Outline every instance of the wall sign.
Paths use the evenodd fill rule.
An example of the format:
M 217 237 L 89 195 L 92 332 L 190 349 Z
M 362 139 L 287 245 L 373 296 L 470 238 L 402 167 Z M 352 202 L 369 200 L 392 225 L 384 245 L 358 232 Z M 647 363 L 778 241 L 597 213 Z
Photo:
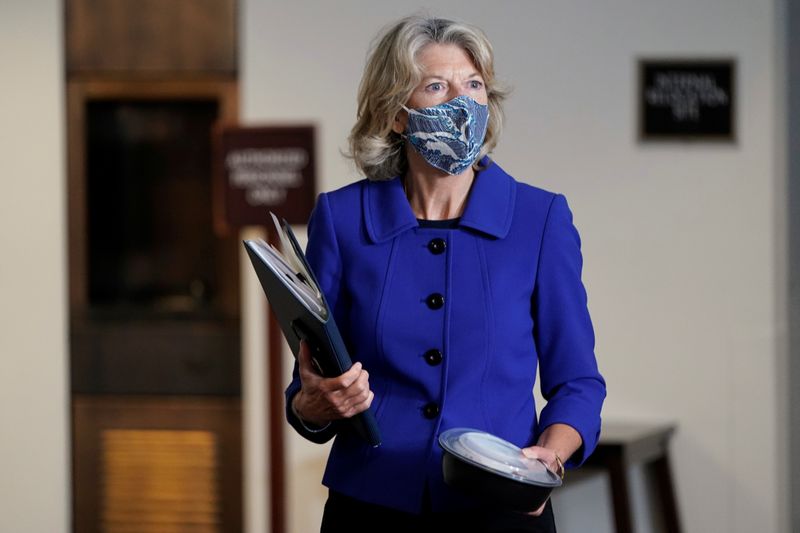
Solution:
M 639 131 L 641 140 L 712 140 L 731 141 L 735 140 L 734 126 L 735 94 L 735 61 L 731 59 L 709 60 L 687 60 L 641 59 L 639 63 Z
M 270 211 L 285 219 L 291 224 L 306 224 L 315 201 L 316 191 L 314 145 L 314 130 L 312 126 L 277 127 L 250 127 L 228 126 L 218 128 L 215 137 L 215 221 L 218 231 L 226 233 L 231 229 L 251 225 L 272 226 Z

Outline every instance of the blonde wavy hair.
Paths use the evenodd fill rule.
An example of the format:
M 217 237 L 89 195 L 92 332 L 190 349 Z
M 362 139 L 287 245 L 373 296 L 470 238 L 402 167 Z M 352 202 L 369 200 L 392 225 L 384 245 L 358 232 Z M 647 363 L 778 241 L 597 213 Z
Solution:
M 502 103 L 509 91 L 495 78 L 492 45 L 481 30 L 468 24 L 444 19 L 409 16 L 386 28 L 378 37 L 368 57 L 358 93 L 357 120 L 349 135 L 349 150 L 347 154 L 366 177 L 372 180 L 386 180 L 405 172 L 408 165 L 402 137 L 392 130 L 394 119 L 422 79 L 423 73 L 417 62 L 418 53 L 429 44 L 454 44 L 464 49 L 483 78 L 488 96 L 489 118 L 484 143 L 473 167 L 479 171 L 478 162 L 496 146 L 503 123 Z

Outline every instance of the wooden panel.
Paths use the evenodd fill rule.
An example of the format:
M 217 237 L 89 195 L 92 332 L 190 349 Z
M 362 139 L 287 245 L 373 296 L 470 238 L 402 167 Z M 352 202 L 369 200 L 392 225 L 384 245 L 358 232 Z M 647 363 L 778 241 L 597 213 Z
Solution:
M 101 518 L 101 528 L 108 533 L 124 533 L 135 531 L 181 532 L 186 531 L 215 533 L 220 531 L 220 496 L 218 488 L 218 476 L 217 439 L 213 432 L 186 430 L 132 430 L 117 429 L 102 431 L 102 473 L 101 488 L 103 495 Z
M 73 402 L 73 469 L 74 529 L 75 533 L 132 532 L 146 533 L 242 531 L 241 405 L 239 399 L 227 398 L 91 396 L 75 396 Z
M 233 75 L 237 72 L 236 43 L 236 0 L 66 0 L 67 70 L 69 74 L 94 73 L 212 73 Z
M 85 85 L 78 83 L 67 83 L 67 169 L 68 251 L 69 303 L 72 316 L 76 310 L 84 310 L 88 304 L 87 229 L 87 182 L 85 172 L 86 165 L 85 156 L 85 112 L 87 93 Z
M 152 320 L 112 318 L 79 320 L 73 315 L 70 333 L 71 351 L 71 381 L 73 394 L 160 394 L 238 396 L 241 391 L 240 326 L 238 320 Z

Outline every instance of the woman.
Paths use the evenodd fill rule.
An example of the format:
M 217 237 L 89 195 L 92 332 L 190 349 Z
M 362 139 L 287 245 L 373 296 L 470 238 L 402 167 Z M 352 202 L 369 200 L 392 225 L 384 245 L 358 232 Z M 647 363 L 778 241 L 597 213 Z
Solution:
M 288 420 L 304 437 L 319 443 L 336 436 L 323 481 L 331 490 L 323 519 L 323 531 L 463 530 L 470 531 L 555 531 L 549 503 L 530 516 L 486 508 L 443 484 L 438 434 L 452 427 L 479 428 L 512 442 L 556 472 L 581 463 L 596 447 L 605 385 L 595 362 L 593 332 L 581 278 L 580 242 L 564 197 L 516 182 L 486 155 L 495 147 L 502 124 L 503 91 L 495 80 L 491 45 L 478 28 L 446 20 L 411 17 L 400 21 L 382 34 L 368 60 L 358 97 L 358 118 L 350 137 L 351 155 L 367 179 L 320 196 L 310 222 L 307 255 L 356 364 L 339 378 L 321 378 L 313 369 L 307 347 L 301 349 L 293 380 L 286 391 Z M 373 406 L 384 441 L 374 449 L 349 431 L 340 431 L 337 422 Z M 532 391 L 538 364 L 543 395 L 548 401 L 537 418 Z

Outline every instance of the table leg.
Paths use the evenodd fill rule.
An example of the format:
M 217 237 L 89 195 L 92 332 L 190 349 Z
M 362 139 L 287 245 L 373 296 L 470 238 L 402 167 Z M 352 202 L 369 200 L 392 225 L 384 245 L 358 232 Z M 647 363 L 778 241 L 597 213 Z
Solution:
M 610 478 L 611 492 L 616 530 L 617 533 L 633 533 L 633 526 L 630 493 L 626 465 L 621 455 L 614 454 L 609 456 L 607 462 Z
M 681 533 L 681 529 L 671 471 L 669 459 L 666 454 L 655 460 L 652 464 L 661 498 L 663 515 L 665 522 L 666 530 L 672 533 Z

